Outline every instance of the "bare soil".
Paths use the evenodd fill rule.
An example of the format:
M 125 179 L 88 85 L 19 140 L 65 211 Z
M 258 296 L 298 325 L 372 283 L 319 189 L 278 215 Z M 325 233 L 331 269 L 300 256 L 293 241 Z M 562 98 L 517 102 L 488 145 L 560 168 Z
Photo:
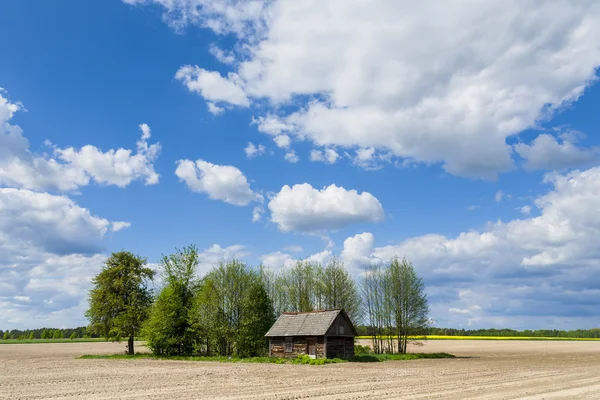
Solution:
M 124 344 L 100 343 L 33 344 L 0 345 L 0 399 L 298 399 L 316 398 L 325 399 L 600 399 L 600 342 L 469 341 L 430 341 L 424 347 L 410 349 L 419 352 L 449 352 L 461 357 L 454 359 L 434 359 L 377 363 L 348 363 L 319 366 L 301 365 L 251 364 L 150 360 L 80 360 L 75 357 L 85 354 L 112 354 L 124 351 Z

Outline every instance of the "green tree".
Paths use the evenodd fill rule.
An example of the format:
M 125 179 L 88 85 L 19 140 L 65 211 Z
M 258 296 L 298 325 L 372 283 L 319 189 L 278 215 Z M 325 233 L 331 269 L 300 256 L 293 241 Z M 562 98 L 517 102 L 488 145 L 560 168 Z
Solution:
M 3 336 L 3 340 L 8 340 L 10 339 L 10 335 L 8 331 L 4 332 Z
M 94 286 L 89 293 L 89 308 L 86 313 L 86 317 L 90 320 L 89 330 L 108 339 L 119 342 L 124 338 L 128 338 L 128 354 L 134 354 L 134 337 L 140 332 L 142 325 L 148 316 L 148 311 L 152 303 L 152 291 L 148 287 L 149 281 L 153 280 L 155 272 L 146 266 L 146 260 L 129 252 L 122 251 L 113 254 L 107 260 L 102 270 L 92 281 Z
M 387 272 L 388 287 L 388 292 L 387 296 L 391 304 L 396 333 L 398 337 L 398 353 L 406 353 L 409 340 L 418 340 L 418 337 L 424 335 L 429 327 L 429 308 L 423 280 L 418 276 L 411 262 L 404 258 L 400 261 L 395 257 L 391 262 Z
M 176 249 L 175 253 L 162 257 L 161 264 L 163 271 L 165 285 L 152 306 L 149 318 L 144 327 L 144 335 L 147 341 L 147 345 L 155 354 L 164 355 L 188 355 L 194 352 L 198 344 L 198 332 L 191 328 L 193 323 L 190 313 L 194 303 L 194 299 L 199 283 L 196 274 L 199 263 L 197 248 L 192 245 L 181 249 Z
M 62 338 L 62 334 L 61 330 L 55 330 L 53 334 L 53 339 L 60 339 Z
M 350 275 L 344 267 L 344 265 L 337 257 L 333 257 L 322 271 L 319 278 L 321 282 L 322 290 L 322 300 L 323 308 L 328 309 L 338 309 L 343 308 L 356 326 L 361 319 L 362 313 L 360 296 L 356 285 Z
M 31 331 L 28 338 L 31 340 L 35 339 L 35 333 L 32 331 Z
M 239 333 L 237 346 L 239 355 L 247 357 L 257 356 L 265 354 L 268 346 L 268 339 L 264 336 L 273 324 L 275 322 L 273 304 L 267 293 L 260 279 L 256 276 L 248 291 L 247 297 L 245 298 Z
M 42 339 L 49 339 L 50 337 L 49 331 L 46 329 L 44 329 L 41 336 Z
M 74 332 L 70 335 L 70 340 L 73 340 L 77 338 L 77 334 L 78 333 Z

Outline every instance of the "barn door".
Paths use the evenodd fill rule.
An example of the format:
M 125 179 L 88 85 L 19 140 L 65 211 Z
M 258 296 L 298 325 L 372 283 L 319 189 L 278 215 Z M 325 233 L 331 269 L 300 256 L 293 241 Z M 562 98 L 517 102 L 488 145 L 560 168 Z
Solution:
M 316 358 L 316 339 L 309 339 L 307 340 L 308 350 L 308 355 L 312 358 Z

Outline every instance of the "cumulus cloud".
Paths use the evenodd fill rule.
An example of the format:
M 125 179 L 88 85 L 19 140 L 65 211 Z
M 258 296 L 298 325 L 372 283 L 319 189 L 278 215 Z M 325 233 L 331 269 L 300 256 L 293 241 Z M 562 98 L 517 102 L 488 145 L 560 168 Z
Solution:
M 541 134 L 533 140 L 531 144 L 521 143 L 514 145 L 515 150 L 525 161 L 525 168 L 529 170 L 561 170 L 570 168 L 583 167 L 596 163 L 600 160 L 600 148 L 583 149 L 577 146 L 572 139 L 565 137 L 560 141 L 552 135 L 548 134 Z
M 394 256 L 408 257 L 426 281 L 434 315 L 442 324 L 455 325 L 461 321 L 447 317 L 448 307 L 470 311 L 473 318 L 463 322 L 472 326 L 490 326 L 505 325 L 530 327 L 534 324 L 566 324 L 559 319 L 568 315 L 575 318 L 596 315 L 594 298 L 597 294 L 597 283 L 600 279 L 598 272 L 600 253 L 597 244 L 600 240 L 600 214 L 597 209 L 600 202 L 600 166 L 583 171 L 576 171 L 566 174 L 551 174 L 546 176 L 545 182 L 554 186 L 552 190 L 536 199 L 534 203 L 539 212 L 539 216 L 503 222 L 489 223 L 485 230 L 464 232 L 454 237 L 432 234 L 407 239 L 396 245 L 373 247 L 373 236 L 367 233 L 345 239 L 343 256 L 347 260 L 359 260 L 363 264 L 386 262 Z
M 245 175 L 237 167 L 226 165 L 216 165 L 198 158 L 198 161 L 184 160 L 178 160 L 175 173 L 180 180 L 185 183 L 190 190 L 207 194 L 212 199 L 217 200 L 221 200 L 227 203 L 239 206 L 244 206 L 253 201 L 262 200 L 262 196 L 253 192 Z
M 291 186 L 286 185 L 268 202 L 268 207 L 271 212 L 271 221 L 275 223 L 281 231 L 319 232 L 337 230 L 355 223 L 368 222 L 381 222 L 384 218 L 383 208 L 378 200 L 371 193 L 365 192 L 359 194 L 356 190 L 348 190 L 333 184 L 320 190 L 314 188 L 307 183 Z
M 225 261 L 233 259 L 242 259 L 249 256 L 250 254 L 244 245 L 239 245 L 239 244 L 223 247 L 218 244 L 214 244 L 209 247 L 199 254 L 199 262 L 200 260 L 199 273 L 202 275 L 208 272 L 221 261 Z
M 80 207 L 67 197 L 29 191 L 24 189 L 0 188 L 0 237 L 4 242 L 21 243 L 52 253 L 63 254 L 71 252 L 84 253 L 94 253 L 100 250 L 98 243 L 108 230 L 111 224 L 108 220 L 94 216 L 86 209 Z
M 255 145 L 251 142 L 249 142 L 247 147 L 244 150 L 248 158 L 252 158 L 265 154 L 266 150 L 265 146 L 261 144 L 257 145 Z
M 159 176 L 155 171 L 153 164 L 160 152 L 160 144 L 147 144 L 152 132 L 147 124 L 141 124 L 142 138 L 137 142 L 136 151 L 121 148 L 114 150 L 103 151 L 92 145 L 86 145 L 79 149 L 71 147 L 61 148 L 49 144 L 52 155 L 32 153 L 29 149 L 29 142 L 24 136 L 20 127 L 9 122 L 15 113 L 23 108 L 21 104 L 8 101 L 0 92 L 0 164 L 0 185 L 36 190 L 48 190 L 71 191 L 89 184 L 92 180 L 100 184 L 125 187 L 135 180 L 143 180 L 146 185 L 158 184 Z
M 316 149 L 312 149 L 310 153 L 310 160 L 315 161 L 324 162 L 329 164 L 333 164 L 337 161 L 340 156 L 335 150 L 331 149 L 326 149 L 322 151 Z
M 246 56 L 226 79 L 216 72 L 212 79 L 228 90 L 216 91 L 219 100 L 246 105 L 253 99 L 267 99 L 272 106 L 260 121 L 259 130 L 271 134 L 284 133 L 328 147 L 374 148 L 402 159 L 441 164 L 450 173 L 462 176 L 491 178 L 514 167 L 513 150 L 506 140 L 548 118 L 564 105 L 577 100 L 588 86 L 596 80 L 596 69 L 600 64 L 600 4 L 593 1 L 530 2 L 515 0 L 500 0 L 465 4 L 459 0 L 440 2 L 429 0 L 415 4 L 409 1 L 381 0 L 368 6 L 361 0 L 331 0 L 324 7 L 320 0 L 295 1 L 197 0 L 145 0 L 163 7 L 166 21 L 178 30 L 191 23 L 211 29 L 218 34 L 233 34 L 237 39 L 236 47 L 244 48 Z M 214 93 L 199 91 L 208 101 Z M 235 93 L 229 97 L 220 93 Z
M 287 152 L 284 157 L 285 160 L 291 163 L 296 163 L 300 161 L 300 160 L 295 151 L 293 150 L 291 150 Z
M 119 221 L 117 222 L 113 222 L 111 226 L 111 230 L 114 232 L 120 231 L 120 230 L 128 228 L 132 225 L 131 224 L 130 222 Z
M 188 90 L 198 93 L 208 101 L 214 103 L 221 102 L 242 107 L 248 107 L 250 103 L 243 89 L 240 85 L 239 78 L 236 73 L 231 73 L 225 78 L 217 72 L 205 70 L 196 66 L 187 65 L 180 68 L 175 75 L 176 79 L 181 80 Z
M 108 231 L 116 231 L 125 227 L 123 222 L 114 222 L 92 215 L 89 210 L 81 207 L 67 197 L 12 188 L 0 188 L 0 325 L 15 328 L 49 326 L 77 326 L 85 323 L 83 313 L 86 307 L 85 301 L 92 277 L 99 271 L 105 259 L 103 253 L 103 241 Z

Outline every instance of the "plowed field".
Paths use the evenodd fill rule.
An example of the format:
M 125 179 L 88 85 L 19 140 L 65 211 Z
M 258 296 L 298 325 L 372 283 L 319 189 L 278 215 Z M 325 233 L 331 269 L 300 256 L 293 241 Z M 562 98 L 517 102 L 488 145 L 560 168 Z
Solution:
M 83 354 L 117 353 L 124 349 L 124 344 L 90 343 L 0 345 L 0 399 L 289 399 L 498 399 L 568 399 L 600 399 L 600 343 L 594 342 L 464 341 L 431 341 L 415 351 L 453 353 L 461 358 L 370 363 L 331 364 L 326 366 L 216 363 L 151 360 L 79 360 L 74 358 Z

